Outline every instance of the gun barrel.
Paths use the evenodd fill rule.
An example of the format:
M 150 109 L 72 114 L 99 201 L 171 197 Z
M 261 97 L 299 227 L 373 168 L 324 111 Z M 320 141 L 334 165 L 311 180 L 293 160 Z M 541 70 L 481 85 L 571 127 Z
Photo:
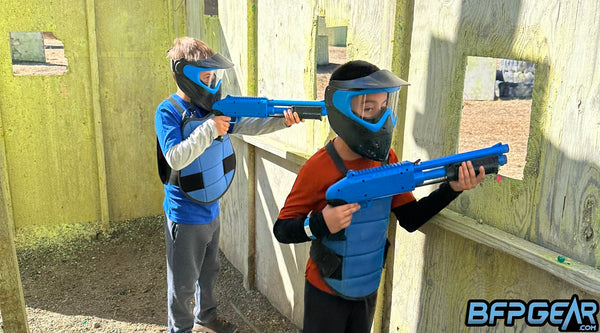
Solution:
M 271 117 L 279 117 L 283 116 L 283 112 L 289 108 L 294 109 L 301 118 L 312 119 L 319 119 L 327 114 L 324 101 L 283 100 L 275 100 L 264 97 L 240 96 L 233 96 L 229 95 L 224 98 L 215 102 L 212 106 L 213 111 L 232 117 L 258 117 L 262 118 Z
M 499 143 L 491 147 L 435 159 L 417 164 L 407 161 L 379 167 L 357 171 L 349 171 L 346 177 L 329 187 L 326 193 L 326 198 L 330 203 L 361 202 L 411 191 L 416 187 L 446 180 L 457 180 L 458 165 L 464 161 L 472 161 L 477 171 L 479 165 L 484 166 L 486 174 L 497 172 L 499 166 L 506 164 L 507 159 L 503 154 L 509 151 L 508 145 Z
M 472 160 L 488 156 L 492 156 L 494 155 L 501 156 L 509 151 L 509 146 L 506 144 L 498 143 L 490 147 L 472 151 L 443 157 L 423 162 L 415 166 L 415 172 L 420 171 L 441 167 L 447 165 L 464 161 Z M 506 163 L 506 158 L 504 157 L 501 164 L 502 165 Z
M 325 107 L 325 104 L 323 100 L 319 101 L 315 101 L 293 100 L 278 100 L 268 99 L 268 104 L 276 106 L 306 106 L 321 107 Z
M 484 166 L 485 173 L 497 173 L 499 166 L 506 164 L 507 160 L 505 155 L 509 150 L 509 146 L 506 144 L 499 143 L 491 147 L 453 155 L 448 156 L 423 162 L 414 166 L 415 174 L 415 186 L 427 185 L 445 180 L 458 180 L 458 166 L 464 161 L 472 161 L 474 167 L 477 175 L 479 172 L 479 166 Z M 425 183 L 430 180 L 435 181 Z
M 273 112 L 273 116 L 283 116 L 283 112 L 289 108 L 291 108 L 293 112 L 296 112 L 301 119 L 311 119 L 320 120 L 322 116 L 328 115 L 327 114 L 324 101 L 313 101 L 291 100 L 268 100 L 267 103 L 270 109 L 272 108 Z

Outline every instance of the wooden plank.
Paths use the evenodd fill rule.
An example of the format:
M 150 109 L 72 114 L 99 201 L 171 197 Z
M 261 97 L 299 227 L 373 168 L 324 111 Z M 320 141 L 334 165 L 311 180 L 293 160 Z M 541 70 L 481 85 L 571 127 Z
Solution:
M 472 219 L 449 210 L 444 210 L 430 221 L 441 228 L 476 242 L 501 251 L 518 258 L 555 276 L 595 296 L 600 296 L 600 271 L 562 254 L 548 249 L 488 225 L 479 223 Z
M 258 25 L 257 0 L 247 0 L 247 27 L 248 33 L 247 37 L 248 41 L 248 49 L 247 68 L 248 72 L 247 87 L 247 92 L 248 96 L 256 96 L 258 92 L 258 35 L 257 37 L 258 29 Z
M 14 226 L 10 199 L 8 177 L 6 170 L 4 137 L 0 141 L 0 268 L 0 307 L 0 313 L 2 314 L 3 326 L 5 332 L 29 332 L 26 311 L 14 241 Z M 4 133 L 1 124 L 0 125 L 0 133 Z
M 247 207 L 248 217 L 247 228 L 248 236 L 247 243 L 248 241 L 247 249 L 248 253 L 247 258 L 247 271 L 244 277 L 244 287 L 248 290 L 256 288 L 256 255 L 257 251 L 256 246 L 256 171 L 256 148 L 251 145 L 247 145 L 247 165 L 248 203 Z
M 0 271 L 0 311 L 2 315 L 4 331 L 8 332 L 28 332 L 27 318 L 23 293 L 13 237 L 12 224 L 6 217 L 6 206 L 3 199 L 0 210 L 2 210 L 0 222 L 0 254 L 0 265 L 2 268 Z
M 102 110 L 100 100 L 100 81 L 97 40 L 96 27 L 96 6 L 94 0 L 86 0 L 87 27 L 89 52 L 91 88 L 94 128 L 95 143 L 97 163 L 99 199 L 100 203 L 100 209 L 98 218 L 104 227 L 108 228 L 110 219 L 109 210 L 106 169 L 103 126 L 102 119 Z
M 2 218 L 0 221 L 0 253 L 3 253 L 0 257 L 0 264 L 3 268 L 0 271 L 0 311 L 2 315 L 3 322 L 3 326 L 6 332 L 28 332 L 28 328 L 26 312 L 15 247 L 13 239 L 12 224 L 8 222 L 8 219 Z M 2 201 L 3 211 L 2 216 L 6 213 L 4 201 Z
M 395 11 L 393 37 L 394 42 L 392 50 L 392 60 L 391 70 L 401 78 L 408 79 L 410 62 L 410 53 L 414 11 L 414 0 L 397 0 L 395 3 Z M 381 332 L 390 332 L 394 326 L 394 280 L 407 272 L 401 271 L 396 272 L 396 253 L 397 229 L 394 217 L 388 228 L 388 237 L 390 244 L 386 260 L 387 272 L 380 287 L 384 290 L 382 303 L 382 315 L 380 329 Z M 396 127 L 393 138 L 393 147 L 397 154 L 400 160 L 404 160 L 402 153 L 402 149 L 404 145 L 404 140 L 407 100 L 407 89 L 401 89 L 398 105 L 398 118 Z
M 311 155 L 301 152 L 294 150 L 290 147 L 275 140 L 268 137 L 262 136 L 255 136 L 241 135 L 240 137 L 247 143 L 279 157 L 300 166 L 304 164 Z

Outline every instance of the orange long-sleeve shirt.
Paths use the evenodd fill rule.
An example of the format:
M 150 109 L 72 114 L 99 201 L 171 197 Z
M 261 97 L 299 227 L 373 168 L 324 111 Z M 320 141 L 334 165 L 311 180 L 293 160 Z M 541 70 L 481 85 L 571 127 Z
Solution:
M 338 169 L 329 155 L 323 147 L 309 159 L 302 167 L 279 215 L 278 219 L 290 219 L 301 218 L 311 214 L 311 212 L 321 212 L 327 203 L 325 197 L 326 190 L 333 184 L 345 176 Z M 328 287 L 320 275 L 317 265 L 309 258 L 306 268 L 305 276 L 308 282 L 317 288 L 327 293 L 334 294 L 332 290 Z M 360 158 L 355 160 L 344 160 L 344 163 L 348 170 L 359 170 L 381 166 L 380 162 L 364 158 Z M 394 195 L 390 209 L 400 206 L 415 200 L 415 198 L 411 192 Z M 390 149 L 390 153 L 389 164 L 394 163 L 399 161 L 394 151 Z

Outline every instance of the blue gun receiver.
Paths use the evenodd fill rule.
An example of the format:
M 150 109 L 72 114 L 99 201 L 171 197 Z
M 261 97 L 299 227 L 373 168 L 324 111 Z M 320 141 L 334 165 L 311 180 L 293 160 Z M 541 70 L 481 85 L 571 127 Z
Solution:
M 224 115 L 232 117 L 257 117 L 261 118 L 272 117 L 284 117 L 283 112 L 289 108 L 298 113 L 300 119 L 310 119 L 321 120 L 321 117 L 327 115 L 324 101 L 279 100 L 275 100 L 264 97 L 257 97 L 235 96 L 228 95 L 227 97 L 216 102 L 212 106 L 212 112 L 216 115 Z
M 366 202 L 376 199 L 414 190 L 418 186 L 428 185 L 448 180 L 458 180 L 458 168 L 463 161 L 471 161 L 477 173 L 480 166 L 484 166 L 486 174 L 497 173 L 499 166 L 506 164 L 507 160 L 505 154 L 510 150 L 507 144 L 499 143 L 491 147 L 453 155 L 418 163 L 405 161 L 379 167 L 357 171 L 349 171 L 345 177 L 331 186 L 326 192 L 326 198 L 329 204 L 334 206 L 357 202 Z

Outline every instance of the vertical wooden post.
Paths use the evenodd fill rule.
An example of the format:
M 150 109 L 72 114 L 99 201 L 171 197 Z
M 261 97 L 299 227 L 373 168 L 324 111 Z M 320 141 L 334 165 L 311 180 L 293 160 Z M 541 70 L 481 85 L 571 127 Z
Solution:
M 107 181 L 105 159 L 105 155 L 102 120 L 102 112 L 100 100 L 98 52 L 97 46 L 95 0 L 86 0 L 87 30 L 90 72 L 91 83 L 92 105 L 96 150 L 98 179 L 99 199 L 99 219 L 104 227 L 108 228 L 110 219 L 109 212 L 107 190 Z
M 247 77 L 247 96 L 256 96 L 258 92 L 257 83 L 258 85 L 258 70 L 257 66 L 258 60 L 258 40 L 257 32 L 258 22 L 258 0 L 247 0 L 247 35 L 248 33 L 247 41 L 248 49 L 247 68 L 248 72 Z
M 410 59 L 410 54 L 414 9 L 414 0 L 397 0 L 396 3 L 394 23 L 395 21 L 394 42 L 392 52 L 392 65 L 391 71 L 403 79 L 408 79 Z M 402 150 L 404 138 L 407 98 L 407 86 L 400 90 L 400 98 L 398 106 L 398 118 L 396 127 L 394 133 L 393 142 L 393 146 L 401 161 Z
M 0 268 L 0 311 L 2 314 L 4 331 L 18 333 L 25 332 L 29 332 L 24 299 L 14 241 L 14 231 L 13 218 L 11 208 L 8 181 L 8 177 L 5 160 L 5 155 L 4 136 L 0 141 Z M 0 127 L 0 133 L 3 133 L 1 126 Z
M 247 271 L 247 275 L 243 285 L 247 289 L 255 288 L 256 268 L 256 206 L 256 152 L 254 146 L 248 144 L 248 154 L 247 158 L 248 164 L 248 244 Z M 256 96 L 258 92 L 258 70 L 257 65 L 258 61 L 257 40 L 257 29 L 258 21 L 257 4 L 258 0 L 247 0 L 247 38 L 248 44 L 247 57 L 247 71 L 247 96 Z
M 255 288 L 256 280 L 256 205 L 256 153 L 255 148 L 252 144 L 247 144 L 247 149 L 248 177 L 247 181 L 248 185 L 248 226 L 247 271 L 246 279 L 244 281 L 244 286 L 247 290 Z
M 390 70 L 403 79 L 407 79 L 409 71 L 411 40 L 414 10 L 414 0 L 397 0 L 394 20 L 395 22 L 392 69 Z M 392 216 L 388 231 L 388 238 L 390 242 L 386 260 L 386 273 L 383 278 L 380 295 L 384 299 L 378 302 L 378 306 L 382 306 L 381 313 L 381 323 L 379 327 L 379 332 L 389 332 L 392 307 L 392 302 L 394 274 L 395 252 L 396 221 L 395 216 Z M 402 89 L 400 94 L 398 118 L 393 140 L 393 146 L 400 160 L 402 160 L 402 152 L 404 140 L 405 121 L 407 100 L 407 96 L 406 89 Z

